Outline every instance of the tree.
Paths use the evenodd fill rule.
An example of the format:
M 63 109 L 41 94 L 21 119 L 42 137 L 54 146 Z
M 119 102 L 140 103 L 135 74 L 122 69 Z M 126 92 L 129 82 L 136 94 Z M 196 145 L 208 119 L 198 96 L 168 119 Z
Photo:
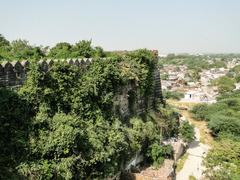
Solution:
M 180 134 L 180 136 L 184 141 L 189 143 L 189 142 L 193 141 L 195 137 L 194 136 L 195 132 L 194 134 L 194 127 L 191 125 L 190 125 L 188 121 L 184 121 L 180 126 L 179 132 Z
M 30 117 L 28 110 L 28 106 L 24 100 L 18 96 L 18 94 L 12 91 L 6 89 L 0 88 L 0 134 L 0 179 L 17 179 L 17 175 L 16 168 L 22 160 L 23 161 L 27 153 L 28 143 L 28 125 Z
M 219 115 L 215 113 L 212 117 L 208 124 L 208 127 L 213 131 L 211 132 L 215 135 L 217 135 L 221 132 L 224 132 L 231 133 L 235 135 L 238 135 L 240 131 L 240 120 L 237 118 L 229 116 L 221 115 L 221 114 Z
M 240 178 L 240 160 L 239 156 L 240 152 L 240 142 L 230 139 L 226 139 L 224 138 L 214 144 L 213 148 L 208 152 L 207 156 L 204 161 L 204 164 L 206 168 L 205 175 L 206 173 L 207 178 L 212 179 L 216 179 L 227 180 L 231 179 L 232 180 L 236 180 Z
M 91 41 L 84 40 L 77 42 L 73 47 L 73 48 L 71 56 L 75 58 L 80 57 L 82 57 L 89 58 L 93 56 L 93 52 L 94 52 L 93 48 L 91 46 L 92 41 L 91 43 Z
M 151 145 L 148 152 L 148 156 L 150 157 L 153 162 L 153 164 L 156 168 L 157 167 L 161 166 L 166 158 L 171 159 L 173 158 L 173 149 L 171 145 L 162 145 L 155 143 Z
M 10 42 L 6 39 L 5 38 L 5 37 L 0 34 L 0 60 L 3 59 L 4 59 L 8 60 L 10 55 L 9 53 L 10 49 Z
M 0 36 L 0 48 L 3 47 L 9 46 L 10 44 L 10 43 L 1 33 Z
M 32 59 L 37 60 L 43 57 L 44 57 L 44 53 L 42 51 L 39 47 L 33 47 L 30 45 L 29 45 L 28 41 L 19 39 L 20 40 L 15 40 L 11 42 L 11 50 L 10 55 L 11 53 L 11 58 L 15 60 L 21 60 Z
M 12 61 L 13 60 L 37 60 L 45 56 L 45 55 L 41 48 L 36 46 L 35 47 L 30 45 L 29 45 L 28 41 L 19 39 L 17 40 L 12 41 L 11 43 L 5 39 L 1 34 L 0 36 L 0 59 L 4 59 Z
M 224 93 L 228 93 L 226 92 L 233 91 L 235 88 L 235 83 L 234 79 L 230 78 L 226 76 L 223 76 L 217 79 L 212 81 L 212 84 L 217 86 L 218 88 L 219 93 L 223 94 Z
M 207 104 L 198 104 L 194 106 L 191 111 L 193 114 L 195 119 L 198 120 L 207 120 L 207 117 L 209 108 Z
M 66 59 L 71 57 L 72 49 L 72 45 L 68 43 L 64 42 L 60 42 L 62 43 L 57 43 L 54 47 L 50 49 L 48 56 L 49 57 L 56 59 Z
M 94 57 L 101 57 L 101 58 L 106 56 L 106 54 L 103 49 L 102 47 L 98 46 L 94 48 Z

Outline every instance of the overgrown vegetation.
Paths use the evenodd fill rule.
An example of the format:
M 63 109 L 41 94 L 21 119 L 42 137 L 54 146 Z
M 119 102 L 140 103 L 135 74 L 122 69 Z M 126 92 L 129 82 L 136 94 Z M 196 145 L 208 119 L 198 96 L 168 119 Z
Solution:
M 240 120 L 239 122 L 240 115 L 238 111 L 240 107 L 240 101 L 239 97 L 237 98 L 228 98 L 219 100 L 217 103 L 210 105 L 204 104 L 195 106 L 192 111 L 196 118 L 201 118 L 199 119 L 208 121 L 208 127 L 212 130 L 212 134 L 217 137 L 219 133 L 230 133 L 235 135 L 239 135 L 240 129 Z
M 197 180 L 197 178 L 196 177 L 191 175 L 190 177 L 189 175 L 189 180 Z
M 91 45 L 91 41 L 83 40 L 78 42 L 73 45 L 66 42 L 57 43 L 54 47 L 50 48 L 48 47 L 38 46 L 34 46 L 30 45 L 28 41 L 20 39 L 9 42 L 5 37 L 0 34 L 0 60 L 6 60 L 10 61 L 15 60 L 25 60 L 27 59 L 32 61 L 34 60 L 38 60 L 42 58 L 62 59 L 71 58 L 79 58 L 86 57 L 84 58 L 97 57 L 104 57 L 111 54 L 104 52 L 104 51 L 100 46 L 94 47 Z
M 173 149 L 171 145 L 165 145 L 163 146 L 156 143 L 155 143 L 150 146 L 147 156 L 148 155 L 150 157 L 153 162 L 153 165 L 156 167 L 158 167 L 163 164 L 165 158 L 169 158 L 169 159 L 173 158 Z
M 194 140 L 195 137 L 194 136 L 195 132 L 194 134 L 194 127 L 191 125 L 190 125 L 188 121 L 184 121 L 184 123 L 183 121 L 179 129 L 180 136 L 183 140 L 184 141 L 188 143 L 189 143 Z
M 178 172 L 180 172 L 183 168 L 185 163 L 188 158 L 189 154 L 187 153 L 186 153 L 177 161 L 176 170 Z
M 140 95 L 147 102 L 153 88 L 153 82 L 152 75 L 156 62 L 154 54 L 147 50 L 137 50 L 137 51 L 103 60 L 96 57 L 87 69 L 72 66 L 65 63 L 55 63 L 48 72 L 44 72 L 37 63 L 32 66 L 25 84 L 17 93 L 4 89 L 0 90 L 1 138 L 0 179 L 18 178 L 31 179 L 101 179 L 114 176 L 123 169 L 129 159 L 138 152 L 143 153 L 149 162 L 159 166 L 164 159 L 173 157 L 171 147 L 162 145 L 162 136 L 177 136 L 177 115 L 170 109 L 161 108 L 159 112 L 148 112 L 146 108 L 145 115 L 139 117 L 133 113 L 129 118 L 124 118 L 112 110 L 114 97 L 118 94 L 121 87 L 131 84 L 133 92 L 139 90 Z M 80 44 L 84 53 L 89 50 Z
M 240 81 L 240 65 L 236 65 L 236 66 L 230 69 L 227 75 L 228 75 L 228 77 L 232 78 L 237 82 L 239 83 Z
M 204 164 L 206 167 L 206 171 L 205 173 L 208 178 L 213 179 L 219 179 L 223 180 L 227 179 L 236 180 L 240 178 L 240 160 L 239 156 L 240 152 L 240 139 L 235 137 L 229 137 L 232 135 L 223 135 L 218 138 L 218 140 L 208 154 L 204 162 Z
M 0 155 L 1 153 L 0 160 L 0 179 L 5 179 L 16 178 L 14 175 L 16 171 L 15 167 L 22 161 L 27 154 L 26 150 L 28 147 L 28 123 L 29 118 L 28 109 L 25 101 L 14 92 L 4 89 L 0 89 L 0 124 L 1 122 L 0 130 Z
M 164 98 L 168 99 L 172 99 L 179 100 L 184 97 L 184 94 L 182 92 L 176 91 L 170 91 L 167 90 L 163 91 L 163 94 Z
M 195 106 L 192 111 L 195 116 L 196 117 L 202 120 L 206 120 L 211 131 L 213 136 L 216 138 L 216 143 L 214 143 L 213 147 L 208 154 L 205 160 L 206 171 L 206 175 L 211 179 L 240 179 L 240 163 L 239 159 L 240 151 L 240 134 L 239 136 L 240 128 L 240 116 L 239 112 L 240 104 L 240 91 L 235 91 L 233 92 L 229 92 L 224 94 L 219 97 L 217 103 L 211 105 L 203 104 Z
M 222 94 L 232 91 L 236 88 L 235 85 L 235 81 L 234 79 L 227 76 L 224 76 L 220 77 L 212 81 L 211 84 L 218 87 L 218 91 L 221 95 Z

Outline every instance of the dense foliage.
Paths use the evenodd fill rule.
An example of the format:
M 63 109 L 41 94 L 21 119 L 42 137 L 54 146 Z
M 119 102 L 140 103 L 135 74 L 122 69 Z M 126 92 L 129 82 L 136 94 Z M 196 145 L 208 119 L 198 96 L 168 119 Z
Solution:
M 171 158 L 173 158 L 173 149 L 171 145 L 168 145 L 162 146 L 156 143 L 155 143 L 151 145 L 149 149 L 148 155 L 152 160 L 155 167 L 159 167 L 162 163 L 163 165 L 164 160 L 166 157 L 170 159 Z
M 194 138 L 195 131 L 194 133 L 194 127 L 191 125 L 190 125 L 188 121 L 184 121 L 184 123 L 183 121 L 179 129 L 180 136 L 183 140 L 185 142 L 189 143 L 194 140 L 195 136 Z
M 0 121 L 1 125 L 0 128 L 0 155 L 1 153 L 0 162 L 0 179 L 10 179 L 10 177 L 14 177 L 16 170 L 14 167 L 18 165 L 24 158 L 26 154 L 27 145 L 28 129 L 28 116 L 29 116 L 27 107 L 26 102 L 22 99 L 14 92 L 10 91 L 6 89 L 0 89 Z
M 236 66 L 230 69 L 227 75 L 231 78 L 232 78 L 237 82 L 239 83 L 240 81 L 240 65 L 236 65 Z
M 240 151 L 240 115 L 239 111 L 240 107 L 240 91 L 235 91 L 226 93 L 218 97 L 217 103 L 211 105 L 203 104 L 195 106 L 192 111 L 196 118 L 208 121 L 208 126 L 212 132 L 212 134 L 216 137 L 216 141 L 207 156 L 204 163 L 207 168 L 206 171 L 206 175 L 211 179 L 240 179 L 240 163 L 239 159 Z
M 56 59 L 60 59 L 65 58 L 63 59 L 70 58 L 76 58 L 83 57 L 87 58 L 94 57 L 105 57 L 106 55 L 102 48 L 101 47 L 97 47 L 93 48 L 91 45 L 91 41 L 90 41 L 83 40 L 78 42 L 74 45 L 68 44 L 70 43 L 62 42 L 57 44 L 53 47 L 52 47 L 47 55 L 48 57 Z
M 195 106 L 192 110 L 193 113 L 195 117 L 204 120 L 208 121 L 208 125 L 209 127 L 212 131 L 213 135 L 217 136 L 218 134 L 222 132 L 227 133 L 231 133 L 235 135 L 239 135 L 240 129 L 240 116 L 239 112 L 240 104 L 240 97 L 238 94 L 238 97 L 232 98 L 232 97 L 219 100 L 217 103 L 211 105 L 203 104 Z
M 213 145 L 213 147 L 207 155 L 206 160 L 205 158 L 204 164 L 206 167 L 206 171 L 205 173 L 208 178 L 211 179 L 230 180 L 228 179 L 235 180 L 236 180 L 240 178 L 240 157 L 239 159 L 240 151 L 240 139 L 237 140 L 236 138 L 223 136 Z
M 219 93 L 223 94 L 234 90 L 236 88 L 235 85 L 235 81 L 234 79 L 227 76 L 224 76 L 220 77 L 216 79 L 215 79 L 210 83 L 213 85 L 218 87 L 218 89 Z
M 8 61 L 17 60 L 38 60 L 42 58 L 64 59 L 69 58 L 79 58 L 86 57 L 84 58 L 97 57 L 104 57 L 108 54 L 102 50 L 104 49 L 98 46 L 96 47 L 91 46 L 91 41 L 89 41 L 83 40 L 78 42 L 73 45 L 66 42 L 57 43 L 55 46 L 49 49 L 49 47 L 35 46 L 30 45 L 28 41 L 20 39 L 9 42 L 5 37 L 0 34 L 0 60 L 10 60 Z
M 152 52 L 147 50 L 139 50 L 122 56 L 118 56 L 104 60 L 95 58 L 89 67 L 85 68 L 72 66 L 63 62 L 54 64 L 48 72 L 42 71 L 39 65 L 33 64 L 28 74 L 28 78 L 23 87 L 16 93 L 2 90 L 0 95 L 1 105 L 1 124 L 4 125 L 0 128 L 1 138 L 1 150 L 3 155 L 0 159 L 1 178 L 7 179 L 21 176 L 26 179 L 96 179 L 110 177 L 115 175 L 124 168 L 130 158 L 138 152 L 147 152 L 150 148 L 154 153 L 145 158 L 152 162 L 172 157 L 169 148 L 162 147 L 161 141 L 163 136 L 176 136 L 177 130 L 177 115 L 169 109 L 162 108 L 160 112 L 145 113 L 145 116 L 137 117 L 133 110 L 130 117 L 123 117 L 113 111 L 114 97 L 119 93 L 119 89 L 127 85 L 132 86 L 132 93 L 135 97 L 138 92 L 147 101 L 153 89 L 153 81 L 152 76 L 156 61 Z M 168 133 L 161 131 L 164 127 Z

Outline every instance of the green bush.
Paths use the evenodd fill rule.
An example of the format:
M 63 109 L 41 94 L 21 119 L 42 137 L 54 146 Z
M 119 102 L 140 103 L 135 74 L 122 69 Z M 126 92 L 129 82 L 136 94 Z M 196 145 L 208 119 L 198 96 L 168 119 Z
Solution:
M 0 134 L 0 179 L 14 179 L 17 174 L 16 169 L 20 162 L 24 159 L 27 154 L 28 144 L 28 127 L 30 116 L 27 103 L 23 99 L 19 97 L 17 93 L 9 90 L 0 88 Z
M 198 104 L 194 106 L 191 111 L 192 112 L 195 119 L 198 120 L 207 120 L 207 117 L 209 108 L 207 104 Z
M 218 87 L 218 90 L 220 94 L 222 94 L 226 93 L 230 91 L 232 91 L 236 88 L 235 84 L 235 80 L 227 76 L 223 76 L 219 77 L 220 78 L 214 80 L 210 83 L 213 83 L 211 84 Z
M 217 141 L 208 153 L 207 156 L 204 161 L 204 165 L 206 168 L 205 174 L 207 178 L 211 179 L 236 180 L 240 178 L 240 160 L 239 156 L 240 152 L 240 141 L 233 140 L 228 138 L 224 138 Z
M 191 125 L 190 125 L 188 121 L 184 121 L 180 126 L 179 130 L 180 136 L 185 142 L 189 143 L 194 140 L 195 136 L 194 137 L 195 132 L 194 131 L 194 127 Z
M 221 95 L 218 99 L 218 102 L 210 105 L 204 104 L 195 105 L 191 111 L 196 119 L 199 119 L 208 121 L 208 126 L 212 131 L 213 135 L 218 136 L 219 133 L 230 133 L 230 132 L 236 136 L 240 131 L 240 111 L 239 113 L 240 105 L 240 97 L 239 99 L 240 94 L 239 91 L 234 92 Z
M 149 156 L 152 161 L 153 161 L 153 165 L 156 167 L 158 167 L 162 165 L 164 161 L 164 159 L 169 158 L 167 159 L 173 158 L 173 149 L 171 145 L 162 145 L 155 143 L 151 145 L 148 152 L 148 158 Z
M 218 96 L 217 99 L 219 101 L 223 99 L 232 98 L 240 98 L 240 90 L 235 90 L 237 91 L 229 92 L 225 93 Z
M 239 134 L 240 130 L 240 121 L 239 119 L 234 117 L 221 115 L 215 114 L 211 117 L 211 119 L 208 124 L 208 126 L 212 131 L 214 135 L 218 135 L 218 133 L 223 132 L 231 133 L 237 135 Z

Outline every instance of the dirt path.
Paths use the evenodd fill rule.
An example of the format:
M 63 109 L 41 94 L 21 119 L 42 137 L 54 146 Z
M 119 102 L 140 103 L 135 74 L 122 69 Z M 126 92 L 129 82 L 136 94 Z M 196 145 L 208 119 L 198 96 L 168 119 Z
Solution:
M 184 164 L 183 168 L 177 173 L 176 180 L 188 180 L 190 176 L 194 176 L 197 179 L 203 179 L 203 174 L 204 168 L 202 164 L 203 160 L 207 153 L 213 140 L 208 130 L 205 122 L 203 121 L 197 121 L 192 118 L 190 112 L 187 110 L 180 110 L 180 112 L 189 122 L 195 126 L 195 135 L 196 139 L 191 143 L 189 145 L 187 152 L 189 154 L 187 159 Z M 172 101 L 171 100 L 170 104 L 175 106 L 176 107 L 185 107 L 190 108 L 195 104 L 189 103 L 183 103 Z
M 202 162 L 205 155 L 207 154 L 209 147 L 208 145 L 200 143 L 200 133 L 198 128 L 196 126 L 195 128 L 195 134 L 196 138 L 193 142 L 189 144 L 189 149 L 188 147 L 187 153 L 189 154 L 187 159 L 185 162 L 183 167 L 181 171 L 177 173 L 176 180 L 188 180 L 189 178 L 189 176 L 194 176 L 197 180 L 202 179 L 202 176 L 204 169 L 203 165 L 202 167 Z

